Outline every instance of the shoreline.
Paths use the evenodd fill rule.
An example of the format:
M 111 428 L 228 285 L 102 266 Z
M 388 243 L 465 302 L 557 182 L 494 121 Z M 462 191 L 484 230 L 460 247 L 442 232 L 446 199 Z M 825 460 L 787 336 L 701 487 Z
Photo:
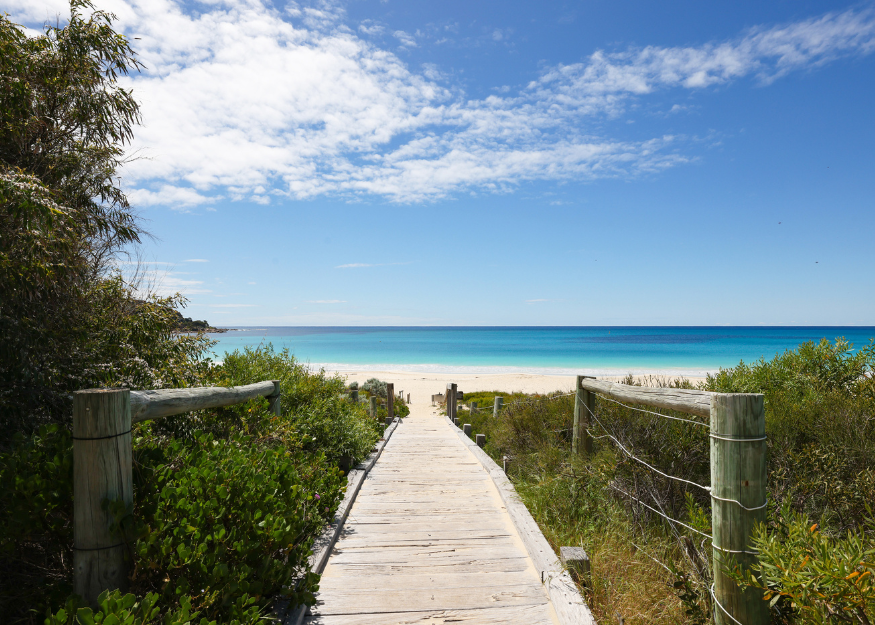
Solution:
M 445 392 L 447 383 L 456 383 L 459 390 L 464 392 L 495 391 L 532 393 L 567 392 L 573 391 L 578 373 L 574 375 L 553 375 L 522 373 L 474 373 L 444 372 L 432 373 L 391 370 L 377 370 L 365 369 L 341 371 L 325 367 L 326 372 L 337 373 L 346 378 L 347 382 L 358 382 L 361 386 L 367 379 L 375 377 L 383 381 L 394 383 L 396 392 L 403 392 L 411 395 L 411 404 L 431 404 L 431 395 Z M 616 382 L 621 380 L 625 375 L 619 376 L 596 376 L 600 379 Z M 704 381 L 704 377 L 681 376 L 694 384 Z M 635 376 L 639 379 L 645 376 Z
M 402 374 L 419 374 L 431 376 L 464 375 L 529 375 L 553 377 L 573 377 L 577 375 L 584 375 L 607 379 L 621 379 L 630 374 L 637 378 L 649 376 L 672 378 L 705 379 L 708 374 L 716 374 L 720 369 L 687 367 L 669 368 L 635 367 L 622 368 L 618 367 L 582 367 L 578 368 L 566 367 L 535 367 L 513 366 L 443 365 L 430 363 L 418 364 L 388 364 L 384 363 L 368 364 L 324 362 L 306 362 L 306 366 L 313 370 L 323 369 L 343 374 L 363 374 L 369 372 L 390 372 Z

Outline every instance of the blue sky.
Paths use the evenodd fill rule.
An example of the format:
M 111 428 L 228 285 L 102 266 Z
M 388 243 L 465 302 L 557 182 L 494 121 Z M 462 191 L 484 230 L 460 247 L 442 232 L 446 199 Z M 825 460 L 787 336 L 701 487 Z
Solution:
M 227 325 L 875 325 L 872 234 L 875 229 L 875 4 L 835 2 L 580 2 L 576 3 L 375 1 L 275 4 L 247 1 L 115 0 L 97 5 L 117 13 L 119 27 L 133 38 L 147 69 L 127 82 L 142 103 L 144 119 L 122 181 L 154 238 L 141 249 L 149 280 L 160 292 L 182 291 L 191 301 L 185 314 Z M 5 11 L 32 28 L 64 10 L 62 1 L 2 0 Z

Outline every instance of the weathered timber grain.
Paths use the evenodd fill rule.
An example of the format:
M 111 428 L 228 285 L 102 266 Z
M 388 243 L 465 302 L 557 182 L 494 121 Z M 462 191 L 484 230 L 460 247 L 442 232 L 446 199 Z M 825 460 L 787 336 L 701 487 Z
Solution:
M 732 556 L 737 563 L 746 568 L 757 562 L 750 543 L 750 533 L 756 523 L 765 521 L 767 490 L 767 477 L 764 396 L 760 394 L 714 394 L 711 404 L 711 427 L 710 446 L 712 497 L 712 528 L 715 596 L 726 611 L 736 620 L 747 625 L 764 625 L 769 622 L 768 602 L 762 600 L 762 592 L 751 589 L 743 591 L 722 572 Z M 732 620 L 718 607 L 715 611 L 716 625 L 733 625 Z
M 130 391 L 126 389 L 79 390 L 73 394 L 74 510 L 73 528 L 74 536 L 74 592 L 84 598 L 88 605 L 96 607 L 98 595 L 106 589 L 127 589 L 127 569 L 124 557 L 126 552 L 125 537 L 111 531 L 112 513 L 103 505 L 105 501 L 121 501 L 128 512 L 133 510 Z
M 456 432 L 487 471 L 498 490 L 507 512 L 522 540 L 530 557 L 541 574 L 553 607 L 562 625 L 595 625 L 595 621 L 589 609 L 569 574 L 562 566 L 537 524 L 525 506 L 520 500 L 514 488 L 500 467 L 481 449 L 466 438 L 462 438 L 461 433 Z
M 387 424 L 391 423 L 392 419 L 394 419 L 394 383 L 387 383 Z
M 582 387 L 582 380 L 587 379 L 594 380 L 589 376 L 576 376 L 575 399 L 573 413 L 572 442 L 572 453 L 590 455 L 592 451 L 592 440 L 588 430 L 591 423 L 589 411 L 595 411 L 595 395 Z
M 615 400 L 647 405 L 686 413 L 704 417 L 710 417 L 712 392 L 684 389 L 639 387 L 585 378 L 580 375 L 579 388 L 589 391 L 603 394 Z
M 277 387 L 272 380 L 248 385 L 233 387 L 210 387 L 137 391 L 130 391 L 131 423 L 136 423 L 150 419 L 161 418 L 196 410 L 234 405 L 259 397 L 273 397 Z

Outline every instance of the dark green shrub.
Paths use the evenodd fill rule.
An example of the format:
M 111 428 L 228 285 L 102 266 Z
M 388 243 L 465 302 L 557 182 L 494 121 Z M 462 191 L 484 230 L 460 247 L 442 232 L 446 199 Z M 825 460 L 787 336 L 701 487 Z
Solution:
M 99 606 L 97 610 L 82 606 L 78 596 L 70 597 L 63 608 L 48 616 L 44 621 L 45 625 L 156 625 L 161 622 L 165 625 L 189 625 L 194 622 L 199 614 L 191 611 L 188 599 L 183 597 L 181 608 L 161 618 L 158 594 L 149 593 L 139 601 L 133 594 L 123 594 L 117 590 L 111 592 L 105 591 L 97 598 Z M 201 625 L 216 625 L 216 621 L 208 621 L 200 620 Z
M 226 441 L 202 434 L 192 446 L 176 441 L 164 447 L 149 445 L 136 451 L 137 462 L 149 468 L 138 472 L 136 511 L 141 536 L 136 543 L 132 583 L 139 595 L 157 591 L 163 606 L 178 608 L 181 598 L 190 597 L 191 607 L 204 617 L 224 621 L 255 622 L 265 608 L 266 600 L 281 595 L 290 599 L 292 604 L 311 603 L 318 578 L 308 571 L 307 559 L 312 541 L 326 523 L 344 495 L 345 479 L 321 455 L 307 455 L 280 447 L 263 447 L 249 437 L 239 436 Z
M 71 435 L 58 425 L 42 426 L 38 434 L 28 437 L 19 434 L 8 451 L 0 453 L 0 531 L 0 622 L 9 623 L 28 618 L 28 610 L 47 605 L 60 605 L 72 590 L 72 492 L 73 464 Z

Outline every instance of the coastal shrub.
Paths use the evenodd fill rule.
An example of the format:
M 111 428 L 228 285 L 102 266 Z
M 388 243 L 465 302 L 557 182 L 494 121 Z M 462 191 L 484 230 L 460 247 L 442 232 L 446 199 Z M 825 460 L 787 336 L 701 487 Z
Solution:
M 807 623 L 849 622 L 869 625 L 875 618 L 875 522 L 870 509 L 857 530 L 843 534 L 824 532 L 805 515 L 793 511 L 791 507 L 786 506 L 777 513 L 772 528 L 764 524 L 758 525 L 753 532 L 752 545 L 759 553 L 757 562 L 748 573 L 735 568 L 732 576 L 741 585 L 759 590 L 784 619 Z
M 375 396 L 381 398 L 387 398 L 387 383 L 376 378 L 371 378 L 362 384 L 361 388 L 369 394 L 369 396 Z
M 155 593 L 149 593 L 140 600 L 133 593 L 123 594 L 117 590 L 110 592 L 105 590 L 98 598 L 98 606 L 97 611 L 82 605 L 81 599 L 75 595 L 68 598 L 64 607 L 45 618 L 44 625 L 159 625 L 192 625 L 200 614 L 191 610 L 186 597 L 181 600 L 182 606 L 171 614 L 162 615 L 159 603 L 159 596 Z M 201 625 L 217 625 L 216 621 L 201 620 Z
M 147 591 L 159 594 L 162 612 L 180 609 L 180 598 L 190 597 L 190 608 L 211 621 L 255 623 L 264 611 L 268 598 L 287 597 L 293 604 L 312 603 L 318 577 L 309 572 L 307 558 L 313 540 L 342 500 L 345 483 L 341 473 L 321 455 L 291 451 L 282 446 L 266 446 L 243 434 L 223 441 L 208 435 L 199 435 L 193 444 L 175 441 L 166 446 L 147 445 L 136 450 L 136 462 L 149 469 L 139 470 L 137 479 L 135 568 L 131 575 L 132 588 L 142 597 Z
M 709 376 L 703 386 L 707 390 L 722 392 L 755 392 L 764 394 L 766 405 L 766 426 L 769 448 L 769 496 L 778 507 L 788 504 L 796 511 L 815 519 L 825 530 L 840 531 L 856 528 L 865 515 L 865 504 L 875 500 L 875 350 L 872 343 L 858 350 L 843 339 L 804 343 L 794 350 L 788 350 L 769 361 L 760 360 L 750 365 L 744 363 Z
M 0 451 L 0 527 L 0 622 L 11 623 L 28 617 L 28 609 L 51 605 L 61 605 L 72 590 L 72 493 L 73 463 L 71 434 L 64 428 L 54 424 L 42 426 L 37 434 L 26 436 L 19 433 L 6 451 Z
M 307 451 L 324 454 L 332 463 L 351 458 L 354 464 L 365 458 L 382 433 L 378 425 L 370 420 L 364 403 L 354 404 L 345 400 L 345 382 L 339 375 L 329 375 L 323 370 L 313 372 L 296 360 L 287 349 L 277 352 L 268 344 L 253 348 L 248 347 L 226 355 L 222 364 L 211 371 L 211 381 L 222 386 L 242 385 L 272 379 L 280 381 L 282 417 L 277 418 L 267 413 L 265 400 L 213 412 L 215 423 L 231 421 L 254 435 L 264 436 L 287 437 Z

